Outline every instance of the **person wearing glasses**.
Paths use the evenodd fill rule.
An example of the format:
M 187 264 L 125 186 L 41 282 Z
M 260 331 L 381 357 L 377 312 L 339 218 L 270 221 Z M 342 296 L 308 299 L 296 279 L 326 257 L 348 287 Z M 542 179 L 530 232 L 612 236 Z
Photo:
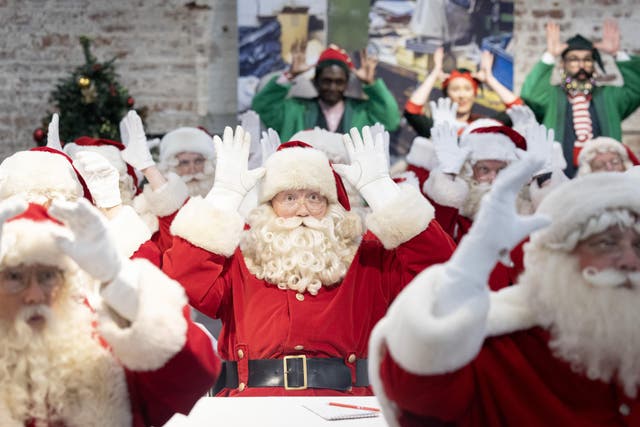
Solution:
M 578 167 L 577 176 L 580 176 L 598 172 L 624 172 L 639 164 L 638 159 L 631 149 L 627 145 L 608 137 L 598 137 L 591 140 L 587 141 L 580 152 L 578 159 Z
M 620 33 L 618 25 L 615 20 L 604 20 L 602 41 L 594 43 L 578 34 L 563 44 L 560 40 L 560 29 L 558 24 L 548 23 L 546 27 L 547 50 L 526 78 L 521 90 L 521 96 L 525 103 L 535 112 L 537 119 L 548 127 L 554 129 L 556 138 L 563 145 L 563 151 L 567 164 L 565 174 L 572 178 L 577 171 L 579 151 L 586 142 L 594 137 L 605 136 L 621 141 L 622 137 L 621 122 L 640 106 L 640 57 L 629 55 L 620 49 Z M 624 86 L 598 85 L 596 81 L 597 74 L 595 63 L 604 72 L 600 51 L 614 56 L 624 82 Z M 557 55 L 560 55 L 562 72 L 560 85 L 552 85 L 550 80 Z
M 205 198 L 193 197 L 181 208 L 172 224 L 173 244 L 164 254 L 163 270 L 185 287 L 190 304 L 204 314 L 221 320 L 223 326 L 218 341 L 218 353 L 226 362 L 216 390 L 218 396 L 371 395 L 367 372 L 367 342 L 371 328 L 384 314 L 391 301 L 416 274 L 429 265 L 446 261 L 455 245 L 434 219 L 434 208 L 414 186 L 396 184 L 389 175 L 383 134 L 377 133 L 375 140 L 368 126 L 362 129 L 362 137 L 356 127 L 343 137 L 351 165 L 331 165 L 325 153 L 300 141 L 286 142 L 267 158 L 263 168 L 248 170 L 250 138 L 239 126 L 234 133 L 231 128 L 225 129 L 222 140 L 215 135 L 217 162 L 213 188 Z M 349 209 L 349 200 L 338 172 L 361 193 L 371 209 L 365 220 L 368 232 L 365 238 L 361 217 Z M 259 205 L 245 219 L 238 211 L 243 198 L 259 180 Z

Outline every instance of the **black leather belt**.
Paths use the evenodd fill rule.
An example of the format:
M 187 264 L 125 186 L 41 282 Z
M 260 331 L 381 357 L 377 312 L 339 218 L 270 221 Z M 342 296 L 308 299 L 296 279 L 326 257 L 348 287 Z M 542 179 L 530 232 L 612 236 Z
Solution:
M 283 359 L 271 359 L 249 360 L 248 365 L 249 370 L 247 387 L 283 387 L 288 390 L 301 390 L 309 388 L 320 388 L 347 391 L 353 386 L 369 386 L 367 366 L 367 359 L 356 359 L 356 381 L 352 385 L 350 368 L 339 358 L 308 358 L 302 354 L 293 356 L 287 356 Z M 237 361 L 224 361 L 222 372 L 215 387 L 216 393 L 223 388 L 238 388 Z

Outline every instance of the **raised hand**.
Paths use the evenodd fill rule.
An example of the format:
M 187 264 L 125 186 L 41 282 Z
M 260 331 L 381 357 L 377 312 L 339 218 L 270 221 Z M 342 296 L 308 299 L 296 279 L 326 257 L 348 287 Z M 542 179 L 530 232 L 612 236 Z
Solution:
M 494 60 L 494 56 L 491 52 L 484 50 L 486 51 L 482 51 L 480 64 L 479 68 L 477 72 L 473 73 L 473 77 L 482 82 L 485 83 L 493 76 L 492 72 L 492 68 Z
M 432 142 L 437 156 L 440 170 L 445 173 L 458 174 L 469 153 L 469 149 L 459 147 L 456 128 L 447 122 L 442 122 L 431 129 Z
M 390 155 L 389 151 L 390 147 L 390 135 L 388 131 L 386 131 L 384 126 L 380 123 L 376 122 L 375 124 L 370 127 L 370 131 L 373 138 L 374 142 L 378 134 L 382 134 L 383 140 L 383 144 L 386 156 L 387 156 L 388 163 L 390 166 Z
M 142 171 L 147 168 L 156 165 L 150 152 L 143 126 L 142 121 L 135 110 L 130 110 L 121 123 L 121 132 L 128 137 L 128 143 L 125 149 L 121 151 L 121 155 L 124 161 L 137 169 Z
M 594 47 L 600 50 L 600 51 L 614 55 L 620 50 L 620 40 L 621 40 L 619 27 L 617 21 L 613 19 L 605 19 L 603 26 L 603 37 L 601 41 L 594 43 Z
M 360 49 L 360 67 L 354 71 L 354 73 L 358 79 L 362 82 L 366 84 L 372 84 L 375 79 L 375 72 L 377 67 L 378 61 L 377 56 L 371 55 L 367 53 L 367 49 Z
M 307 40 L 297 40 L 293 42 L 290 50 L 291 54 L 291 66 L 289 70 L 290 77 L 293 78 L 309 70 L 313 66 L 308 64 L 307 65 L 306 56 Z
M 522 135 L 524 136 L 526 129 L 530 126 L 536 125 L 537 121 L 534 112 L 528 106 L 524 105 L 516 105 L 506 110 L 507 115 L 509 116 L 512 122 L 512 127 Z
M 77 152 L 73 164 L 86 182 L 92 197 L 97 207 L 102 208 L 111 208 L 121 204 L 121 196 L 119 186 L 119 171 L 104 157 L 96 152 L 85 150 Z
M 60 139 L 59 134 L 59 115 L 55 112 L 52 117 L 51 121 L 48 126 L 47 139 L 47 147 L 55 149 L 59 151 L 63 151 L 62 148 Z
M 437 102 L 431 101 L 429 103 L 432 117 L 435 127 L 446 122 L 451 126 L 457 128 L 458 126 L 456 118 L 458 106 L 459 105 L 447 97 L 437 99 Z
M 554 152 L 554 128 L 547 129 L 544 125 L 535 123 L 526 128 L 524 134 L 527 146 L 527 155 L 542 163 L 541 170 L 536 173 L 552 171 Z
M 263 164 L 278 148 L 280 146 L 281 142 L 279 135 L 274 129 L 268 127 L 268 130 L 262 132 L 262 136 L 260 140 L 261 149 L 262 155 L 262 160 Z
M 350 182 L 356 189 L 361 190 L 364 186 L 382 178 L 389 178 L 389 168 L 387 159 L 385 152 L 383 135 L 379 133 L 374 140 L 369 127 L 365 125 L 362 129 L 362 137 L 355 127 L 350 129 L 350 134 L 342 135 L 350 161 L 350 165 L 334 165 L 334 169 L 342 176 Z
M 567 43 L 561 42 L 560 35 L 560 26 L 556 23 L 549 21 L 546 25 L 546 37 L 547 51 L 554 56 L 559 56 L 567 47 Z

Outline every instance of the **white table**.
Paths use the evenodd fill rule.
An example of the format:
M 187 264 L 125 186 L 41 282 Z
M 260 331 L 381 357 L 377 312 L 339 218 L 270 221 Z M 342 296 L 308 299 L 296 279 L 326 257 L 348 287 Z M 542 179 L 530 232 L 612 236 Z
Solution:
M 338 402 L 370 407 L 381 408 L 375 397 L 203 397 L 196 404 L 188 417 L 180 416 L 174 416 L 164 427 L 194 427 L 227 426 L 249 427 L 253 426 L 266 427 L 366 427 L 389 427 L 381 413 L 378 417 L 333 421 L 328 421 L 305 408 L 303 404 L 330 402 Z

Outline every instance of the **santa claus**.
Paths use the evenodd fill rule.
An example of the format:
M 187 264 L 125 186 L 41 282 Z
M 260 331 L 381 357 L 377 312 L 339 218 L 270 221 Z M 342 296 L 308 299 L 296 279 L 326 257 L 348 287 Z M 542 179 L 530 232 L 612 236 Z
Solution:
M 612 171 L 623 172 L 631 168 L 640 164 L 635 154 L 628 146 L 610 137 L 598 137 L 587 141 L 582 147 L 579 152 L 578 159 L 578 168 L 577 175 L 580 176 L 595 172 Z
M 640 425 L 640 337 L 638 309 L 640 302 L 640 202 L 637 196 L 640 177 L 621 173 L 600 173 L 577 178 L 553 190 L 543 201 L 534 216 L 522 217 L 516 213 L 515 202 L 519 190 L 543 162 L 528 157 L 501 172 L 471 228 L 448 263 L 423 271 L 393 303 L 384 319 L 375 327 L 370 344 L 370 365 L 375 389 L 391 425 L 456 425 L 463 426 L 564 425 L 596 426 L 609 425 Z M 518 284 L 495 293 L 488 290 L 487 278 L 496 261 L 515 244 L 532 232 L 529 244 L 525 246 L 525 270 Z
M 55 201 L 49 209 L 14 198 L 0 202 L 0 224 L 2 229 L 0 265 L 0 425 L 10 427 L 35 426 L 133 426 L 162 425 L 176 412 L 187 413 L 198 398 L 205 394 L 219 373 L 220 363 L 212 349 L 209 337 L 190 321 L 183 289 L 145 260 L 130 261 L 117 253 L 101 214 L 83 199 L 76 203 Z
M 366 126 L 361 136 L 355 128 L 344 138 L 352 164 L 333 166 L 359 191 L 372 210 L 366 220 L 367 228 L 377 237 L 363 240 L 360 216 L 349 211 L 348 199 L 341 181 L 324 153 L 301 142 L 287 142 L 266 160 L 264 168 L 248 171 L 249 137 L 239 126 L 235 133 L 227 127 L 222 138 L 214 137 L 217 155 L 216 176 L 212 190 L 205 198 L 194 197 L 180 210 L 171 227 L 175 237 L 172 247 L 164 254 L 163 269 L 185 287 L 191 304 L 203 313 L 222 320 L 223 327 L 219 339 L 219 354 L 226 360 L 220 396 L 371 394 L 366 370 L 367 342 L 371 327 L 385 312 L 389 304 L 409 280 L 426 266 L 446 260 L 453 250 L 453 243 L 433 219 L 433 208 L 418 190 L 409 186 L 399 187 L 389 176 L 382 135 L 374 139 Z M 238 209 L 243 197 L 264 176 L 259 186 L 259 206 L 249 214 L 247 230 Z

